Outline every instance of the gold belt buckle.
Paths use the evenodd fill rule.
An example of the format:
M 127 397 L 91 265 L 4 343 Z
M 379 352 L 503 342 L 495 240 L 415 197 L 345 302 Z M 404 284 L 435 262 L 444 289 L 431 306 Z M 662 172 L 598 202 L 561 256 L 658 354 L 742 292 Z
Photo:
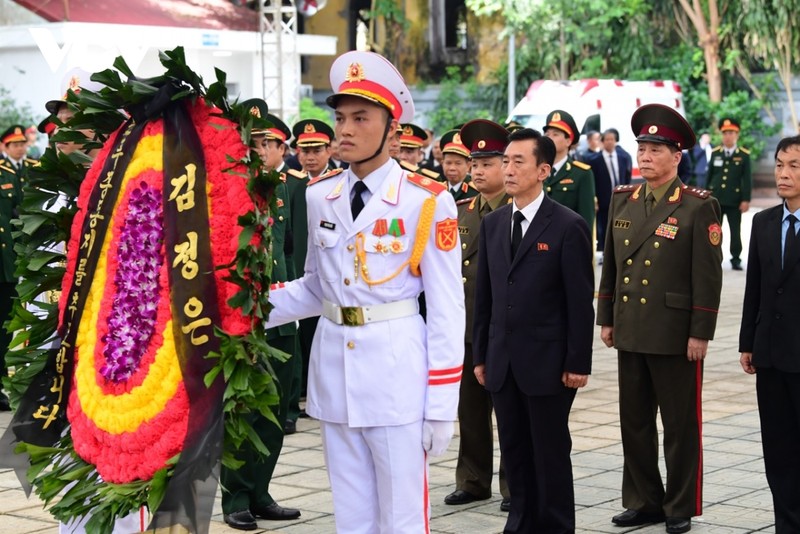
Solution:
M 365 324 L 364 320 L 363 309 L 360 307 L 341 307 L 342 320 L 342 324 L 346 326 L 361 326 Z

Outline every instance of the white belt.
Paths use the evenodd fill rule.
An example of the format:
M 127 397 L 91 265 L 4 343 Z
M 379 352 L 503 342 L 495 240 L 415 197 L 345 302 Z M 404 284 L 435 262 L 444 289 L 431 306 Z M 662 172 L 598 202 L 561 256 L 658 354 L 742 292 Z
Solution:
M 418 314 L 419 308 L 417 299 L 412 298 L 394 302 L 360 307 L 345 307 L 339 306 L 327 300 L 323 300 L 323 316 L 336 324 L 348 326 L 360 326 L 368 323 L 401 318 Z

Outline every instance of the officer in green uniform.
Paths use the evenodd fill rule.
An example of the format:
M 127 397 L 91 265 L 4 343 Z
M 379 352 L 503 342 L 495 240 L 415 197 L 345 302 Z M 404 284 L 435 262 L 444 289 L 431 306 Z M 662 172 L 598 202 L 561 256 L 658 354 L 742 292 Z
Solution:
M 397 158 L 400 166 L 409 171 L 440 182 L 444 181 L 444 177 L 436 171 L 420 166 L 424 158 L 423 144 L 424 144 L 427 134 L 423 128 L 411 123 L 404 123 L 399 125 L 400 140 L 400 150 Z
M 730 243 L 731 263 L 733 270 L 742 271 L 740 255 L 742 251 L 741 228 L 741 221 L 742 213 L 748 212 L 751 198 L 752 182 L 750 151 L 737 145 L 740 132 L 740 126 L 733 118 L 723 118 L 719 123 L 719 128 L 722 134 L 722 145 L 713 149 L 708 166 L 708 186 L 713 195 L 719 202 L 722 209 L 723 217 L 727 218 L 730 229 Z
M 325 122 L 314 119 L 305 119 L 296 123 L 292 129 L 299 160 L 303 167 L 301 172 L 291 170 L 287 172 L 287 183 L 289 197 L 294 271 L 296 277 L 303 276 L 307 250 L 308 234 L 306 199 L 306 186 L 310 180 L 331 170 L 329 163 L 329 149 L 331 141 L 334 137 L 334 132 Z M 293 434 L 296 430 L 296 421 L 300 414 L 299 402 L 306 389 L 308 366 L 312 341 L 317 326 L 318 316 L 298 321 L 300 326 L 298 335 L 302 359 L 301 380 L 291 393 L 290 404 L 285 427 L 286 434 Z
M 668 106 L 650 104 L 638 108 L 632 118 L 632 130 L 638 141 L 637 161 L 645 184 L 617 185 L 611 199 L 602 273 L 598 293 L 597 317 L 603 343 L 618 350 L 620 419 L 624 457 L 622 504 L 627 510 L 611 518 L 614 525 L 626 527 L 665 521 L 669 534 L 677 534 L 691 530 L 691 517 L 702 514 L 702 487 L 701 406 L 703 361 L 707 353 L 708 341 L 714 337 L 722 285 L 720 211 L 718 202 L 707 191 L 684 185 L 676 175 L 682 148 L 695 146 L 695 135 L 683 117 Z M 665 489 L 659 470 L 656 414 L 660 411 L 664 432 L 664 446 L 667 484 Z
M 547 116 L 546 123 L 543 129 L 545 135 L 553 140 L 556 147 L 555 161 L 550 176 L 545 180 L 544 187 L 545 192 L 555 201 L 571 209 L 583 217 L 591 231 L 595 232 L 595 184 L 594 175 L 589 165 L 574 159 L 569 155 L 569 149 L 578 142 L 580 134 L 573 117 L 568 113 L 562 110 L 554 110 Z
M 442 135 L 439 143 L 443 156 L 442 166 L 449 191 L 456 201 L 476 197 L 479 193 L 471 183 L 471 179 L 469 175 L 470 157 L 470 150 L 461 142 L 460 130 L 450 130 Z
M 4 131 L 0 139 L 6 148 L 5 158 L 0 159 L 0 254 L 2 254 L 2 270 L 0 274 L 0 325 L 9 320 L 16 291 L 17 279 L 14 275 L 16 255 L 13 249 L 12 230 L 11 220 L 17 217 L 17 210 L 22 201 L 22 190 L 27 174 L 25 128 L 20 125 L 13 125 Z M 0 326 L 0 378 L 7 375 L 5 358 L 12 335 Z M 7 411 L 10 409 L 8 397 L 0 390 L 0 411 Z
M 286 362 L 273 361 L 272 365 L 279 383 L 280 399 L 277 417 L 280 426 L 259 415 L 252 415 L 251 424 L 270 452 L 269 456 L 265 458 L 252 448 L 248 448 L 241 457 L 246 462 L 239 470 L 231 470 L 223 466 L 221 471 L 222 505 L 225 522 L 233 528 L 241 530 L 253 530 L 257 528 L 256 519 L 285 520 L 300 518 L 299 510 L 284 508 L 276 503 L 269 492 L 269 485 L 282 447 L 284 434 L 282 426 L 287 414 L 289 398 L 288 386 L 294 378 L 295 327 L 293 323 L 267 330 L 267 339 L 271 346 L 291 355 Z M 288 261 L 284 252 L 286 231 L 289 225 L 286 184 L 282 182 L 275 190 L 277 210 L 272 217 L 274 222 L 271 230 L 273 263 L 272 282 L 279 283 L 288 281 Z M 270 166 L 275 160 L 270 158 L 269 139 L 278 135 L 271 130 L 289 131 L 275 116 L 268 116 L 266 103 L 260 99 L 252 99 L 242 103 L 250 109 L 252 114 L 260 118 L 267 118 L 273 124 L 273 128 L 256 127 L 251 132 L 251 144 L 262 160 L 266 169 L 271 170 Z
M 444 502 L 449 505 L 459 505 L 490 498 L 494 455 L 492 414 L 493 406 L 490 394 L 478 382 L 473 372 L 472 347 L 472 328 L 480 226 L 483 216 L 502 205 L 511 202 L 511 197 L 505 193 L 502 161 L 508 135 L 507 130 L 500 125 L 487 120 L 478 119 L 465 124 L 460 131 L 463 144 L 471 148 L 471 166 L 474 186 L 480 195 L 457 201 L 458 225 L 462 248 L 462 279 L 464 283 L 466 318 L 464 372 L 461 379 L 458 412 L 460 441 L 456 472 L 456 490 L 445 497 Z M 507 512 L 510 508 L 510 497 L 501 461 L 500 476 L 500 491 L 503 498 L 501 509 Z

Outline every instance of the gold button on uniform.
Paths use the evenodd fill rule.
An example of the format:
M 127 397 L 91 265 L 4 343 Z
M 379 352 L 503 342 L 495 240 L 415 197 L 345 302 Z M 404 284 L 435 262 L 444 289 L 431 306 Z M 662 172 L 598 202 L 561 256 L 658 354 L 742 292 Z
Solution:
M 642 281 L 642 285 L 647 286 L 649 283 L 647 279 L 643 279 Z
M 466 243 L 462 243 L 462 249 L 466 250 L 465 249 L 467 248 L 467 244 Z
M 654 243 L 654 248 L 658 248 L 660 247 L 660 243 L 657 241 L 655 242 Z
M 647 301 L 646 298 L 641 298 L 640 300 L 641 304 L 646 304 Z
M 283 221 L 284 219 L 284 218 L 281 214 L 278 218 L 279 221 Z
M 644 265 L 649 267 L 651 265 L 651 261 L 649 260 L 645 260 Z
M 724 188 L 722 189 L 726 188 L 726 184 L 723 183 L 721 186 L 721 188 Z
M 632 259 L 628 259 L 626 262 L 627 265 L 632 265 L 633 261 Z
M 351 244 L 347 246 L 347 250 L 351 252 L 354 250 L 354 245 Z
M 466 277 L 462 277 L 462 283 L 466 283 L 467 279 Z
M 567 187 L 562 187 L 564 188 L 561 190 L 566 191 L 569 189 Z
M 623 282 L 626 284 L 628 284 L 630 282 L 630 278 L 626 276 L 626 277 L 623 278 Z
M 344 280 L 344 284 L 347 286 L 351 285 L 349 284 L 351 283 L 349 278 L 345 278 Z
M 463 262 L 464 266 L 469 266 L 470 262 L 469 260 L 466 260 Z
M 547 188 L 547 192 L 550 193 L 552 189 L 549 185 Z
M 624 241 L 624 245 L 627 246 L 631 243 L 630 242 L 629 239 L 625 239 Z
M 354 349 L 355 347 L 355 343 L 353 341 L 349 341 L 347 344 L 347 348 L 350 349 Z
M 623 299 L 622 297 L 623 302 L 628 302 L 628 296 L 623 296 Z

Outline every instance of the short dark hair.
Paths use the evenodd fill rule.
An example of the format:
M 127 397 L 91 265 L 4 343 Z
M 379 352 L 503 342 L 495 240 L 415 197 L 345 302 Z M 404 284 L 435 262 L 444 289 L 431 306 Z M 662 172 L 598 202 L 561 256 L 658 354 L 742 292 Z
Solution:
M 556 153 L 555 143 L 548 137 L 544 136 L 537 130 L 530 128 L 521 128 L 511 133 L 508 138 L 509 143 L 514 141 L 531 139 L 535 141 L 533 154 L 536 158 L 537 164 L 546 163 L 552 167 Z
M 604 139 L 607 134 L 611 134 L 614 135 L 615 141 L 619 143 L 619 132 L 617 129 L 613 128 L 607 128 L 603 133 L 603 137 Z
M 800 135 L 797 135 L 784 138 L 780 140 L 776 148 L 775 155 L 775 159 L 777 159 L 778 153 L 782 151 L 787 151 L 788 148 L 792 146 L 800 145 Z

